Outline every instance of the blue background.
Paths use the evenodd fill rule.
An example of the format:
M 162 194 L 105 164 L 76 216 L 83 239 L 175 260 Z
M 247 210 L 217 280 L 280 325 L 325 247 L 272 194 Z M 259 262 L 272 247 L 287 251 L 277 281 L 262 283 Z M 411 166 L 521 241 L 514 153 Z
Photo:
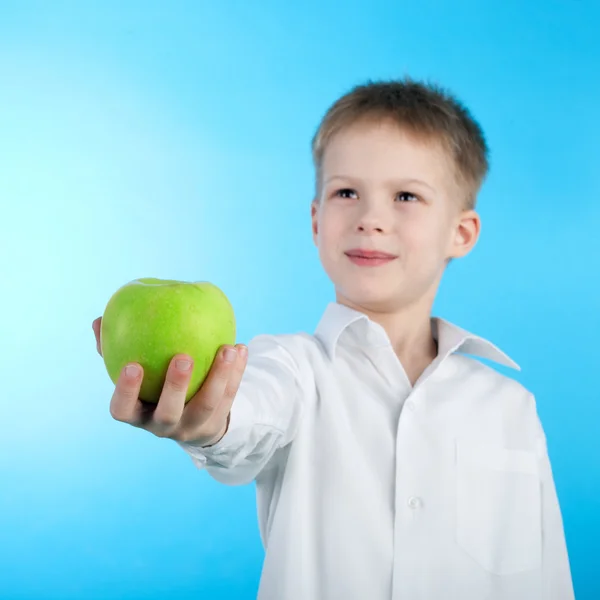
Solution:
M 522 373 L 509 372 L 536 393 L 560 496 L 578 600 L 599 598 L 597 540 L 600 533 L 597 358 L 599 317 L 600 133 L 600 4 L 594 1 L 365 1 L 324 2 L 168 1 L 40 2 L 0 0 L 0 371 L 0 599 L 255 598 L 263 556 L 257 526 L 253 485 L 231 489 L 208 478 L 176 445 L 110 419 L 108 407 L 113 387 L 96 352 L 91 325 L 119 285 L 141 276 L 212 281 L 226 290 L 237 312 L 240 342 L 262 332 L 312 331 L 332 293 L 311 241 L 309 211 L 313 182 L 308 141 L 329 104 L 356 83 L 407 74 L 443 83 L 464 100 L 484 127 L 491 147 L 492 171 L 478 202 L 484 230 L 474 253 L 449 267 L 434 312 L 492 340 L 522 365 Z

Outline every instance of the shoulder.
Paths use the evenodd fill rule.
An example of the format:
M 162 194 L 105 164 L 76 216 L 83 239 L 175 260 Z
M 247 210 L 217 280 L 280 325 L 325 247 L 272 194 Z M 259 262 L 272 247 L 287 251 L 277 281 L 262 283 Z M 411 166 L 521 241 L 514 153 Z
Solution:
M 455 379 L 464 382 L 468 389 L 484 400 L 514 407 L 520 405 L 524 408 L 535 411 L 535 397 L 531 390 L 513 376 L 509 374 L 501 372 L 494 367 L 483 362 L 479 359 L 459 354 L 453 354 Z
M 305 332 L 298 332 L 296 333 L 274 334 L 261 334 L 257 335 L 250 340 L 248 344 L 249 352 L 260 354 L 278 352 L 287 353 L 292 357 L 300 360 L 307 355 L 317 353 L 323 354 L 324 350 L 322 344 L 315 336 Z
M 274 334 L 260 334 L 252 338 L 248 344 L 248 361 L 256 364 L 265 361 L 279 361 L 304 374 L 312 369 L 317 361 L 323 361 L 326 357 L 325 349 L 321 343 L 315 336 L 305 332 Z
M 494 439 L 494 431 L 509 444 L 543 453 L 545 448 L 545 434 L 539 415 L 535 394 L 525 385 L 510 375 L 505 374 L 475 358 L 454 354 L 455 371 L 452 380 L 457 383 L 456 391 L 466 403 L 469 412 L 462 415 L 470 427 L 476 427 L 478 434 Z

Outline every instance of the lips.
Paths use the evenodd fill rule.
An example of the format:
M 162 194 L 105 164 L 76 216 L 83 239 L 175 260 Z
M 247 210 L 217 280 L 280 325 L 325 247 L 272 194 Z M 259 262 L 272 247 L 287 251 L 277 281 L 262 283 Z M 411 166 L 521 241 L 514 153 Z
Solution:
M 397 258 L 397 256 L 384 252 L 380 251 L 364 249 L 354 249 L 346 252 L 345 254 L 350 257 L 362 258 L 369 259 L 387 259 L 389 260 Z
M 396 256 L 385 252 L 368 249 L 352 249 L 345 253 L 353 264 L 363 267 L 374 267 L 384 265 L 394 260 L 398 257 Z

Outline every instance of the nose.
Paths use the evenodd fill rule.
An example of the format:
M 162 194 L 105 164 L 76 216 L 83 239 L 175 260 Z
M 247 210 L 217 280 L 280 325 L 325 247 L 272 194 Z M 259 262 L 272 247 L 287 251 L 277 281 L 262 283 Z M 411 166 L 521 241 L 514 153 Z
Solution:
M 377 210 L 374 206 L 366 206 L 359 216 L 357 224 L 357 233 L 373 234 L 382 233 L 386 230 L 384 224 L 385 220 L 381 210 Z
M 361 222 L 357 228 L 358 232 L 363 233 L 383 233 L 383 228 L 374 224 L 367 222 Z

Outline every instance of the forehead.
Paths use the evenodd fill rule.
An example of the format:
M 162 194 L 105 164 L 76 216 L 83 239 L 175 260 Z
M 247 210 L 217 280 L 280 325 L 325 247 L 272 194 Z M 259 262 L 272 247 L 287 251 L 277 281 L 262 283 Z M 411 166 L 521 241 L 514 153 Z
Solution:
M 451 157 L 439 141 L 423 136 L 418 136 L 395 124 L 384 121 L 367 121 L 347 126 L 332 136 L 325 148 L 321 167 L 324 178 L 339 175 L 344 175 L 367 180 L 392 177 L 422 179 L 437 188 L 446 188 L 454 182 L 455 169 Z

